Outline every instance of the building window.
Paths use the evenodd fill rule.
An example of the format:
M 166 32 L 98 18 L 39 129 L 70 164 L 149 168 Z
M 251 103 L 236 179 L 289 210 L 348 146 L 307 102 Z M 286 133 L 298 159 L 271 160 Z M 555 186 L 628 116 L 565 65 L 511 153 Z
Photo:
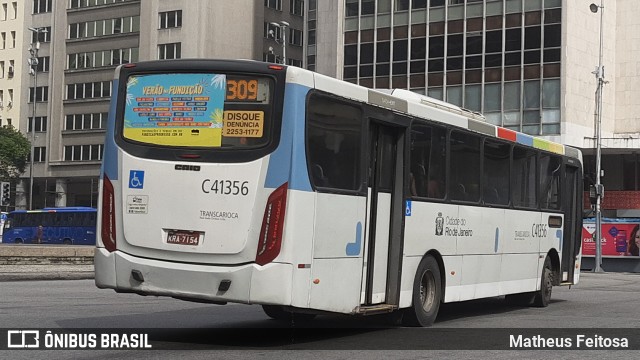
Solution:
M 70 0 L 69 7 L 69 9 L 74 9 L 87 7 L 100 6 L 123 2 L 131 1 L 133 0 Z
M 270 8 L 277 10 L 282 10 L 282 0 L 265 0 L 264 2 L 264 6 Z
M 130 16 L 128 17 L 108 19 L 79 23 L 70 24 L 68 30 L 68 39 L 76 39 L 90 37 L 97 37 L 136 32 L 138 32 L 140 28 L 140 16 Z
M 289 44 L 295 45 L 298 46 L 302 46 L 303 44 L 303 32 L 300 30 L 289 28 L 289 38 L 288 40 Z
M 48 100 L 48 86 L 43 86 L 41 87 L 37 87 L 35 93 L 36 94 L 35 99 L 38 102 L 47 102 Z M 34 100 L 34 91 L 33 87 L 29 87 L 29 95 L 28 102 L 33 104 Z
M 139 53 L 139 48 L 126 48 L 124 49 L 119 49 L 80 53 L 68 54 L 67 65 L 67 69 L 72 70 L 90 68 L 94 68 L 117 65 L 138 61 Z
M 34 162 L 44 162 L 46 158 L 46 147 L 34 147 Z
M 7 9 L 8 4 L 4 3 L 3 5 L 2 3 L 2 13 L 0 13 L 0 21 L 4 21 L 7 20 L 7 16 L 8 8 Z
M 33 131 L 38 132 L 46 132 L 47 130 L 47 117 L 45 116 L 36 116 L 35 121 L 35 129 L 33 129 L 33 117 L 29 117 L 28 130 L 29 134 Z
M 50 66 L 50 57 L 48 56 L 44 56 L 42 57 L 38 57 L 38 64 L 35 69 L 39 72 L 49 72 Z
M 67 85 L 67 96 L 66 100 L 79 100 L 86 99 L 103 98 L 111 96 L 111 81 L 103 81 L 101 82 L 84 83 L 70 84 Z
M 42 43 L 46 43 L 51 41 L 51 27 L 45 27 L 40 29 L 42 30 L 38 32 L 31 32 L 31 43 L 41 42 Z
M 15 48 L 16 46 L 16 31 L 12 31 L 10 32 L 11 34 L 11 48 Z
M 169 43 L 167 44 L 162 44 L 158 45 L 158 59 L 181 59 L 181 43 Z
M 82 145 L 64 146 L 64 161 L 98 161 L 102 159 L 103 146 L 104 145 L 100 144 L 90 145 Z
M 47 13 L 52 11 L 52 0 L 33 0 L 33 14 Z
M 106 112 L 102 113 L 72 114 L 66 116 L 65 126 L 65 130 L 69 131 L 88 130 L 94 130 L 105 129 L 108 115 L 109 113 Z
M 302 0 L 290 0 L 290 13 L 295 15 L 302 16 L 303 16 L 304 10 L 304 1 Z
M 176 10 L 178 11 L 159 12 L 159 29 L 163 29 L 181 27 L 182 25 L 182 10 Z

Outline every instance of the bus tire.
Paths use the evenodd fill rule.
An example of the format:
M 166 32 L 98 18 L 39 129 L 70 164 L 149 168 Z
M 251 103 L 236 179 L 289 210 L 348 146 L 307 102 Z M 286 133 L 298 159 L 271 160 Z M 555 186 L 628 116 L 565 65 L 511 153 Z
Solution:
M 545 260 L 544 265 L 542 270 L 540 290 L 535 292 L 535 296 L 533 301 L 533 305 L 537 307 L 547 307 L 550 302 L 554 277 L 551 261 L 548 256 Z
M 24 243 L 22 239 L 18 238 L 19 239 L 15 239 L 15 243 L 18 244 L 22 244 Z
M 286 311 L 282 306 L 274 305 L 262 305 L 263 310 L 267 316 L 273 319 L 280 321 L 285 321 L 289 322 L 294 321 L 299 321 L 303 322 L 310 321 L 314 319 L 316 315 L 314 314 L 297 313 Z
M 419 265 L 414 279 L 412 301 L 412 307 L 405 310 L 403 318 L 403 324 L 409 326 L 420 326 L 424 327 L 432 325 L 437 317 L 442 295 L 440 269 L 436 260 L 432 256 L 428 255 L 422 259 Z
M 72 245 L 72 241 L 69 239 L 64 239 L 62 243 L 65 245 Z

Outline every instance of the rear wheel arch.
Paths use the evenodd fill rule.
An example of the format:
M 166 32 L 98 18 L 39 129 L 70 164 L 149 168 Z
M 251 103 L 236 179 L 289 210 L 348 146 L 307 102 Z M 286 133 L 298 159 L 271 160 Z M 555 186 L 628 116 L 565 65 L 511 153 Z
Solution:
M 547 254 L 546 257 L 550 259 L 552 269 L 553 277 L 553 285 L 556 286 L 560 285 L 561 280 L 560 271 L 560 258 L 558 253 L 555 249 L 551 249 Z
M 440 272 L 441 290 L 441 301 L 443 302 L 445 298 L 446 286 L 446 280 L 445 267 L 442 255 L 436 250 L 430 250 L 425 254 L 421 260 L 421 261 L 427 256 L 432 256 L 436 261 L 439 267 Z

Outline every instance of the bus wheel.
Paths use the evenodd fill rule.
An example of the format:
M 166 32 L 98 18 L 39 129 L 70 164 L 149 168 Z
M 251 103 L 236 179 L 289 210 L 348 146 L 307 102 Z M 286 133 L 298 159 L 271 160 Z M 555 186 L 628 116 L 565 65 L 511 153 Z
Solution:
M 541 278 L 541 285 L 540 289 L 535 293 L 535 297 L 533 301 L 533 305 L 537 307 L 546 307 L 549 305 L 552 291 L 553 281 L 553 272 L 550 258 L 548 256 L 545 260 Z
M 412 307 L 406 310 L 402 320 L 404 324 L 410 326 L 431 326 L 435 321 L 439 309 L 442 291 L 441 284 L 440 270 L 437 262 L 432 256 L 427 255 L 420 263 L 414 280 L 412 302 Z
M 64 239 L 63 242 L 64 245 L 72 245 L 72 241 L 69 239 Z
M 282 306 L 274 305 L 262 305 L 263 310 L 265 314 L 273 319 L 280 321 L 285 321 L 289 322 L 294 321 L 302 321 L 300 322 L 310 321 L 314 319 L 316 315 L 312 314 L 297 313 L 286 311 Z
M 24 243 L 22 239 L 19 238 L 15 240 L 15 243 L 18 244 L 22 244 Z

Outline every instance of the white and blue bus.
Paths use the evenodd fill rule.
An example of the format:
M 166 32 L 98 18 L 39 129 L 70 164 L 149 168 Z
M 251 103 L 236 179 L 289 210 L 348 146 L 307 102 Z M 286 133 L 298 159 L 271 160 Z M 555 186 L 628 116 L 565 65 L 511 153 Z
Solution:
M 122 65 L 116 69 L 101 175 L 95 283 L 100 288 L 220 304 L 229 303 L 261 304 L 266 314 L 275 319 L 308 318 L 323 312 L 363 315 L 381 313 L 400 314 L 406 324 L 428 326 L 435 320 L 440 304 L 503 295 L 511 302 L 548 306 L 553 285 L 577 284 L 581 257 L 582 158 L 579 150 L 487 124 L 481 115 L 407 91 L 380 92 L 301 69 L 253 61 L 184 59 Z

